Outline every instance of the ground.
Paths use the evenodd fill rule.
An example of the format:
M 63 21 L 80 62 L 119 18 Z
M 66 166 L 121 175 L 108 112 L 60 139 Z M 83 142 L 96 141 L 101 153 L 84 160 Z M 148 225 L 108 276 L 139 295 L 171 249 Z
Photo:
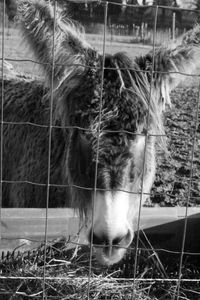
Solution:
M 157 253 L 152 249 L 139 250 L 139 254 L 136 272 L 134 275 L 134 264 L 135 250 L 129 251 L 126 257 L 121 263 L 108 268 L 100 266 L 92 259 L 91 269 L 89 266 L 90 252 L 88 248 L 79 247 L 78 256 L 74 255 L 74 250 L 67 250 L 67 244 L 63 241 L 58 241 L 53 244 L 49 245 L 45 248 L 43 245 L 37 249 L 21 254 L 16 252 L 2 257 L 0 264 L 0 271 L 2 279 L 0 277 L 0 299 L 5 300 L 47 299 L 96 300 L 177 300 L 199 300 L 200 290 L 199 278 L 200 274 L 199 260 L 199 256 L 193 257 L 186 255 L 183 258 L 183 263 L 181 271 L 183 281 L 181 281 L 179 287 L 179 273 L 180 255 L 170 254 L 165 253 L 161 260 Z M 177 292 L 179 289 L 179 298 L 177 298 Z M 44 268 L 45 270 L 45 282 L 44 279 Z M 46 297 L 42 298 L 43 292 Z
M 165 115 L 166 132 L 169 155 L 164 156 L 161 153 L 158 157 L 158 164 L 155 182 L 153 188 L 153 194 L 151 198 L 152 202 L 161 205 L 167 205 L 171 206 L 180 205 L 184 205 L 188 202 L 189 206 L 199 205 L 200 201 L 200 127 L 199 125 L 200 111 L 198 111 L 199 96 L 198 87 L 180 87 L 171 93 L 172 107 Z

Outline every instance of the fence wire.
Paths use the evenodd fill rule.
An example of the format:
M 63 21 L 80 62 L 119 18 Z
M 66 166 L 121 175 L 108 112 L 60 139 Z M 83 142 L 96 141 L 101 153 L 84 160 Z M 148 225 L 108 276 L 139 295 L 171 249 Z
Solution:
M 54 11 L 53 10 L 54 17 L 53 30 L 52 39 L 53 43 L 52 44 L 52 64 L 51 75 L 50 96 L 50 106 L 49 131 L 48 152 L 48 166 L 47 181 L 47 185 L 46 206 L 45 224 L 45 228 L 44 259 L 43 280 L 43 299 L 47 299 L 46 290 L 46 266 L 47 262 L 46 261 L 47 257 L 46 256 L 48 240 L 48 212 L 49 204 L 50 186 L 50 182 L 51 162 L 51 153 L 52 133 L 53 113 L 54 90 L 54 75 L 55 69 L 54 71 L 55 65 L 55 31 L 57 19 L 57 1 L 53 1 Z
M 95 202 L 97 198 L 97 181 L 98 171 L 99 151 L 100 142 L 101 124 L 102 117 L 103 103 L 103 96 L 104 78 L 105 60 L 106 34 L 107 22 L 108 4 L 109 3 L 105 2 L 104 9 L 104 22 L 103 43 L 103 57 L 101 75 L 101 89 L 99 105 L 98 125 L 97 134 L 97 149 L 95 165 L 95 169 L 94 188 L 94 196 L 92 196 L 92 227 L 91 231 L 90 248 L 89 266 L 88 281 L 88 290 L 87 294 L 88 300 L 90 299 L 90 285 L 92 270 L 92 262 L 93 244 L 93 240 L 94 220 L 94 208 Z
M 52 281 L 56 278 L 46 276 L 47 259 L 48 235 L 48 221 L 49 201 L 50 187 L 76 188 L 81 189 L 91 190 L 91 188 L 73 185 L 55 184 L 50 183 L 51 150 L 52 132 L 52 128 L 69 129 L 75 128 L 79 130 L 88 131 L 87 128 L 75 126 L 57 126 L 53 124 L 54 76 L 54 72 L 55 62 L 54 58 L 55 44 L 55 32 L 57 8 L 57 0 L 54 1 L 54 22 L 52 40 L 53 40 L 52 57 L 52 73 L 51 77 L 49 125 L 26 122 L 9 122 L 4 119 L 3 111 L 4 105 L 4 60 L 12 62 L 30 62 L 42 65 L 38 61 L 30 59 L 19 59 L 6 57 L 4 52 L 5 44 L 5 0 L 3 0 L 3 6 L 2 35 L 2 57 L 0 58 L 2 65 L 2 78 L 1 82 L 2 86 L 1 119 L 1 138 L 0 177 L 1 187 L 0 218 L 1 220 L 2 199 L 3 195 L 2 190 L 3 183 L 10 183 L 21 184 L 25 183 L 33 185 L 42 186 L 47 188 L 44 242 L 44 261 L 43 276 L 16 276 L 0 276 L 0 280 L 4 279 L 19 280 L 43 280 L 43 299 L 47 299 L 46 291 L 47 281 Z M 4 180 L 2 175 L 3 163 L 3 131 L 5 123 L 17 126 L 28 126 L 45 128 L 49 128 L 48 159 L 48 168 L 47 183 L 39 183 L 27 180 L 25 181 L 14 181 Z M 188 189 L 186 206 L 185 211 L 185 219 L 183 229 L 183 235 L 181 251 L 172 251 L 160 248 L 153 249 L 154 252 L 162 252 L 176 254 L 180 254 L 180 258 L 179 269 L 177 278 L 149 278 L 137 277 L 137 270 L 139 258 L 139 254 L 141 250 L 152 253 L 151 246 L 143 248 L 139 246 L 141 225 L 140 227 L 142 204 L 142 199 L 143 195 L 152 195 L 153 192 L 147 193 L 143 192 L 145 163 L 147 146 L 147 138 L 150 136 L 162 136 L 166 137 L 166 135 L 152 134 L 148 133 L 149 126 L 151 93 L 153 82 L 153 75 L 158 72 L 152 69 L 148 107 L 147 128 L 147 132 L 145 135 L 145 141 L 141 192 L 119 190 L 127 193 L 140 195 L 140 201 L 137 225 L 137 235 L 135 248 L 129 247 L 130 251 L 135 251 L 134 265 L 133 270 L 133 278 L 115 278 L 116 281 L 127 281 L 131 282 L 132 292 L 132 300 L 135 299 L 134 291 L 135 291 L 137 282 L 176 282 L 176 287 L 173 299 L 181 299 L 180 291 L 182 282 L 199 282 L 200 279 L 182 278 L 183 259 L 184 255 L 200 255 L 200 253 L 192 253 L 185 250 L 185 246 L 188 218 L 189 199 L 199 199 L 199 197 L 192 197 L 191 194 L 192 183 L 194 182 L 193 173 L 193 165 L 196 139 L 197 139 L 199 107 L 199 98 L 197 103 L 194 134 L 192 138 L 192 147 L 190 165 L 190 177 L 188 180 Z M 101 93 L 99 107 L 99 119 L 95 173 L 94 188 L 94 195 L 92 201 L 92 231 L 90 245 L 90 252 L 88 264 L 88 277 L 80 278 L 87 281 L 87 300 L 91 299 L 91 283 L 96 279 L 92 277 L 92 267 L 93 241 L 94 203 L 97 195 L 97 191 L 110 191 L 107 189 L 101 189 L 97 188 L 98 167 L 99 145 L 99 140 L 100 132 L 123 133 L 127 133 L 135 135 L 135 133 L 123 130 L 115 131 L 107 131 L 101 128 L 103 87 L 104 83 L 105 57 L 106 45 L 106 33 L 108 13 L 108 5 L 124 6 L 122 3 L 113 3 L 107 2 L 102 2 L 104 9 L 104 28 L 102 50 L 103 48 L 103 61 L 101 71 Z M 154 66 L 156 42 L 157 21 L 158 11 L 161 8 L 176 11 L 195 11 L 191 9 L 184 9 L 172 7 L 156 6 L 149 6 L 155 8 L 154 34 L 153 47 L 152 46 L 153 60 L 152 65 Z M 188 74 L 183 72 L 173 71 L 167 73 L 199 78 L 200 74 Z M 85 244 L 78 242 L 70 241 L 70 243 L 79 246 L 84 246 Z M 64 276 L 57 276 L 56 280 L 69 280 Z M 126 4 L 127 7 L 137 8 L 142 6 Z M 142 70 L 129 69 L 139 72 L 149 72 Z M 200 96 L 200 83 L 197 90 Z M 90 69 L 92 67 L 85 65 L 80 65 Z M 112 279 L 104 277 L 110 283 Z M 0 240 L 1 238 L 1 226 L 0 228 Z M 105 68 L 111 70 L 116 68 Z M 159 72 L 162 74 L 166 74 L 166 72 Z M 77 277 L 77 281 L 80 279 Z M 80 2 L 74 1 L 71 2 Z
M 138 216 L 137 231 L 136 250 L 135 258 L 134 263 L 134 279 L 136 278 L 138 259 L 138 255 L 140 228 L 141 211 L 142 207 L 142 202 L 144 186 L 145 167 L 146 161 L 147 150 L 148 134 L 149 129 L 150 125 L 150 106 L 152 99 L 153 79 L 155 64 L 155 43 L 156 43 L 155 39 L 157 26 L 158 6 L 156 6 L 155 9 L 155 15 L 153 41 L 153 48 L 152 50 L 153 54 L 151 75 L 150 83 L 150 87 L 148 103 L 147 126 L 145 140 L 144 150 L 144 154 L 142 170 L 142 178 L 141 189 L 140 200 Z M 133 289 L 132 300 L 134 300 L 135 281 L 134 283 L 133 281 Z
M 2 35 L 2 50 L 1 48 L 2 54 L 2 59 L 1 57 L 2 63 L 2 75 L 1 73 L 2 78 L 1 82 L 2 88 L 1 99 L 1 133 L 0 131 L 1 136 L 0 155 L 0 219 L 1 221 L 1 217 L 2 199 L 2 194 L 3 196 L 2 187 L 2 182 L 3 176 L 2 176 L 3 158 L 3 140 L 2 142 L 3 136 L 3 114 L 4 96 L 4 57 L 4 53 L 5 41 L 4 43 L 5 35 L 5 0 L 3 2 L 3 13 L 2 26 L 3 30 Z M 1 238 L 1 223 L 0 225 L 0 240 Z

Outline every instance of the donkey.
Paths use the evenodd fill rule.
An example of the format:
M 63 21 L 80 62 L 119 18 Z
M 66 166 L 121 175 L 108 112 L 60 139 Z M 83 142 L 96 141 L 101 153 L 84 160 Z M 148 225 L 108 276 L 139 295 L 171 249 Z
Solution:
M 45 74 L 45 82 L 23 78 L 4 79 L 3 120 L 3 162 L 2 166 L 3 194 L 2 202 L 4 207 L 46 207 L 46 199 L 50 207 L 69 206 L 78 209 L 87 226 L 87 238 L 94 243 L 97 258 L 102 264 L 111 265 L 121 260 L 134 237 L 134 224 L 139 208 L 149 195 L 154 180 L 156 165 L 155 154 L 156 142 L 165 148 L 165 142 L 163 122 L 163 114 L 166 105 L 170 105 L 170 92 L 182 79 L 178 72 L 191 73 L 198 61 L 199 49 L 199 25 L 185 36 L 181 44 L 173 48 L 160 47 L 144 56 L 139 56 L 133 61 L 124 53 L 108 54 L 104 56 L 94 49 L 86 42 L 83 28 L 71 20 L 62 16 L 60 9 L 56 13 L 56 19 L 54 23 L 54 7 L 43 0 L 20 0 L 18 4 L 18 19 L 25 38 L 31 47 Z M 50 159 L 50 178 L 48 183 L 49 126 L 51 111 L 52 117 Z M 47 199 L 46 184 L 50 183 L 49 198 Z

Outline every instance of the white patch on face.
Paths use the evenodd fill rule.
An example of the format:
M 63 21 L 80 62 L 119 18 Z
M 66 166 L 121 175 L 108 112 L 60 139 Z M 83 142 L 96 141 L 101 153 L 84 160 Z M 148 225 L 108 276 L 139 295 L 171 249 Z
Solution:
M 171 107 L 170 93 L 169 82 L 168 84 L 167 80 L 163 80 L 161 83 L 161 96 L 162 96 L 164 100 L 163 107 L 163 112 L 165 109 L 166 104 L 169 105 L 170 109 Z
M 98 236 L 103 234 L 107 236 L 111 241 L 117 237 L 126 235 L 129 228 L 128 222 L 129 202 L 129 194 L 125 192 L 119 191 L 121 192 L 109 192 L 111 191 L 103 193 L 97 193 L 97 196 L 95 200 L 94 213 L 94 233 Z
M 129 205 L 135 207 L 131 210 L 135 213 L 132 215 L 137 215 L 140 203 L 141 200 L 143 205 L 149 194 L 155 177 L 155 169 L 156 165 L 155 158 L 155 140 L 152 136 L 147 142 L 146 147 L 146 152 L 144 156 L 145 146 L 145 142 L 146 136 L 137 136 L 136 140 L 133 143 L 132 147 L 132 151 L 134 158 L 134 181 L 131 190 L 134 194 L 132 198 L 132 204 Z M 145 164 L 143 163 L 145 158 Z M 141 192 L 143 193 L 141 198 Z M 143 179 L 143 184 L 141 183 Z M 144 176 L 143 174 L 144 171 Z
M 125 192 L 120 191 L 116 192 L 109 192 L 102 193 L 98 192 L 95 201 L 94 209 L 93 232 L 93 236 L 95 248 L 95 253 L 97 258 L 99 262 L 106 265 L 110 265 L 116 263 L 121 260 L 125 253 L 133 238 L 133 226 L 129 224 L 129 212 L 130 214 L 129 205 L 129 194 Z
M 135 142 L 134 140 L 132 150 L 134 157 L 134 164 L 136 168 L 140 170 L 141 168 L 141 164 L 143 163 L 144 155 L 145 140 L 145 136 L 137 136 Z
M 128 179 L 123 189 L 126 191 L 117 191 L 97 192 L 96 197 L 94 200 L 93 227 L 93 238 L 96 256 L 101 263 L 108 265 L 115 263 L 122 259 L 128 247 L 132 241 L 134 234 L 134 228 L 137 228 L 137 220 L 139 204 L 143 204 L 148 195 L 145 193 L 149 193 L 154 179 L 155 167 L 154 139 L 148 138 L 145 159 L 145 166 L 144 163 L 145 136 L 138 136 L 132 144 L 133 164 L 134 182 L 129 183 Z M 143 192 L 141 196 L 142 176 L 144 181 L 143 186 Z M 89 237 L 91 233 L 91 219 L 89 223 Z M 144 167 L 144 177 L 142 175 Z

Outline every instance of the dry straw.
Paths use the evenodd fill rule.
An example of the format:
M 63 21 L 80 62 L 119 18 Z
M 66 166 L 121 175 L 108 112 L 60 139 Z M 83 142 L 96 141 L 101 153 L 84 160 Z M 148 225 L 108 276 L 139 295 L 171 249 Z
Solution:
M 147 240 L 148 245 L 150 245 L 149 251 L 139 251 L 138 270 L 133 291 L 133 279 L 131 275 L 133 272 L 135 251 L 130 252 L 121 264 L 109 268 L 100 266 L 93 258 L 90 282 L 90 299 L 129 300 L 132 296 L 132 292 L 136 300 L 167 300 L 172 299 L 176 292 L 177 272 L 175 266 L 179 264 L 179 256 L 171 258 L 162 265 L 156 252 Z M 45 293 L 48 299 L 63 299 L 84 300 L 88 299 L 87 291 L 88 279 L 88 273 L 89 249 L 84 247 L 79 247 L 77 256 L 77 250 L 69 250 L 70 242 L 63 239 L 55 241 L 46 247 L 46 260 Z M 42 245 L 36 249 L 23 253 L 18 252 L 8 253 L 2 256 L 0 267 L 1 278 L 0 283 L 0 299 L 41 299 L 43 292 L 44 253 L 45 247 Z M 193 278 L 199 278 L 200 272 L 200 268 L 195 265 L 195 260 L 191 261 L 185 258 L 183 268 L 183 276 L 188 279 L 181 286 L 179 299 L 199 299 L 200 291 L 200 284 Z M 172 272 L 172 264 L 174 272 Z

